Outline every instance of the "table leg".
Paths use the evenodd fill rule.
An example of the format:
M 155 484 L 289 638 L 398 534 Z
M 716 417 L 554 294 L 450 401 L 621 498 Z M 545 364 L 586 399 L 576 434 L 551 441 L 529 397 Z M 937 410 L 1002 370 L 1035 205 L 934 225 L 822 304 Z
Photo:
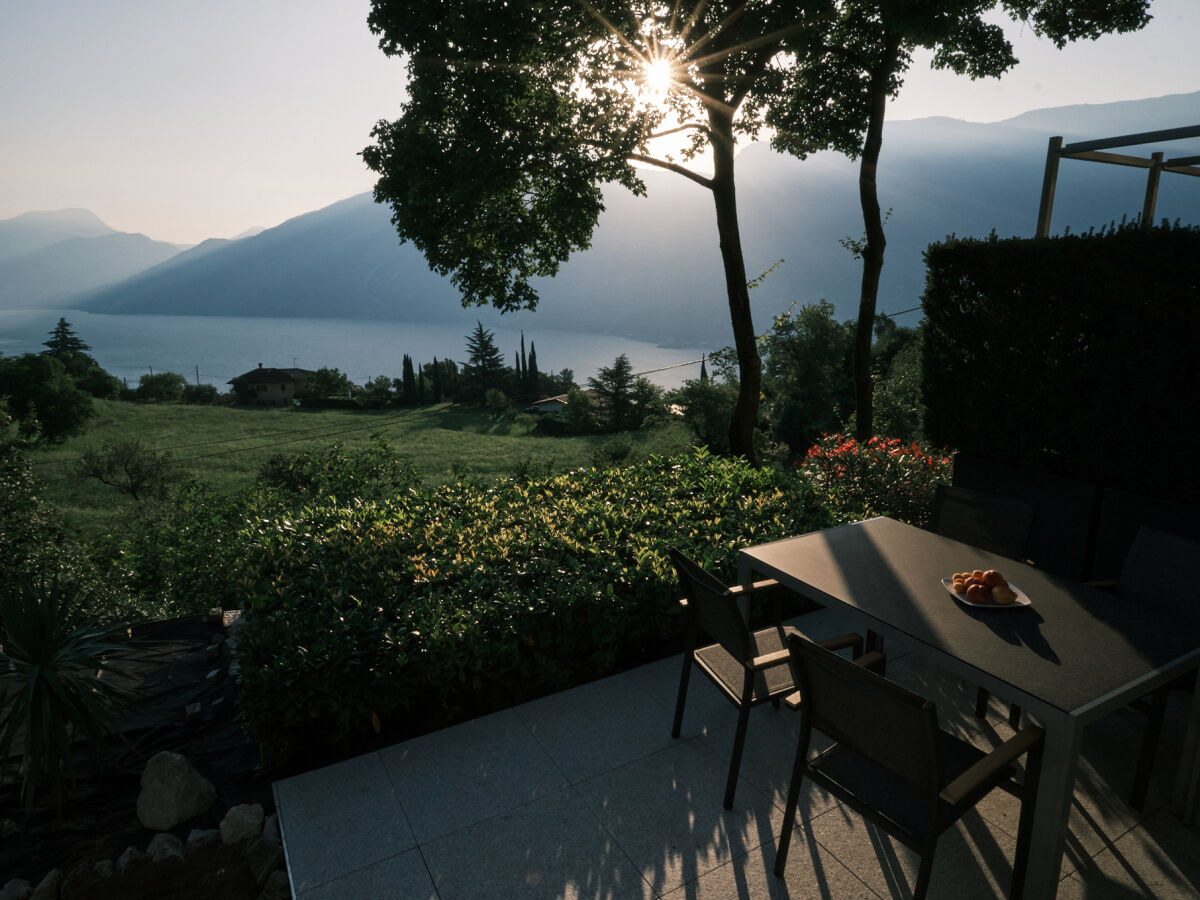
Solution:
M 1185 825 L 1191 826 L 1195 821 L 1200 803 L 1200 670 L 1198 670 L 1196 684 L 1191 703 L 1184 743 L 1172 796 L 1171 805 L 1175 813 L 1181 817 Z
M 1057 894 L 1074 787 L 1077 761 L 1080 747 L 1081 729 L 1075 721 L 1069 721 L 1046 727 L 1042 769 L 1036 802 L 1027 872 L 1022 896 L 1027 900 L 1049 900 Z

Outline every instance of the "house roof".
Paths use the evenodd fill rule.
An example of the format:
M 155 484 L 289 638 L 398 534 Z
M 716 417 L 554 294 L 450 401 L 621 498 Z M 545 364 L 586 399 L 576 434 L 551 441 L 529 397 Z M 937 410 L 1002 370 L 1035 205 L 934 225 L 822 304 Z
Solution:
M 262 383 L 296 382 L 304 380 L 313 373 L 309 370 L 297 368 L 283 368 L 263 367 L 260 363 L 258 367 L 236 377 L 226 383 L 233 384 L 237 382 L 250 380 Z

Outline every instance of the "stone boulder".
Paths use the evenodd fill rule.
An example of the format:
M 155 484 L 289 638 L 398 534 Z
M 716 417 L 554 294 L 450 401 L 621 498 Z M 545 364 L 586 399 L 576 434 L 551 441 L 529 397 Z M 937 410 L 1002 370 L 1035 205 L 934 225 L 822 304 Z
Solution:
M 260 804 L 245 804 L 231 807 L 221 822 L 219 827 L 222 840 L 224 844 L 233 844 L 260 834 L 264 824 L 264 810 Z
M 164 750 L 151 757 L 141 777 L 141 788 L 137 802 L 138 821 L 146 828 L 158 831 L 166 831 L 208 810 L 216 799 L 216 790 L 210 781 L 199 774 L 183 755 Z
M 0 900 L 28 900 L 32 892 L 32 887 L 29 882 L 23 879 L 15 878 L 5 883 L 0 890 Z
M 155 862 L 159 862 L 170 858 L 183 859 L 183 843 L 170 832 L 161 832 L 152 839 L 145 852 L 148 859 Z
M 64 879 L 64 873 L 59 869 L 52 869 L 41 880 L 30 896 L 30 900 L 59 900 L 61 890 Z

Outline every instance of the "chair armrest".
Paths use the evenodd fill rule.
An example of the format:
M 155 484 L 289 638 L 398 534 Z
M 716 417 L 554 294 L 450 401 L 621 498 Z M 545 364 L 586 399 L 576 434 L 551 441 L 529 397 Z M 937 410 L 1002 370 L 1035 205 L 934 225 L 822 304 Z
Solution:
M 733 596 L 740 596 L 744 594 L 775 589 L 780 587 L 779 581 L 772 579 L 768 579 L 754 582 L 749 588 L 740 584 L 731 586 L 727 588 L 728 592 Z
M 1043 739 L 1043 729 L 1035 725 L 1029 725 L 946 785 L 939 794 L 940 799 L 952 805 L 959 803 L 972 791 L 989 778 L 994 776 L 1015 761 Z
M 854 633 L 849 633 L 834 637 L 821 639 L 815 642 L 826 649 L 835 651 L 849 648 L 853 650 L 853 656 L 856 660 L 861 657 L 864 646 L 864 642 L 861 635 Z
M 1117 587 L 1117 582 L 1114 580 L 1091 580 L 1083 582 L 1087 586 L 1106 591 L 1115 591 Z
M 787 662 L 790 658 L 790 650 L 784 649 L 753 658 L 745 663 L 746 668 L 752 670 L 756 670 L 773 667 Z

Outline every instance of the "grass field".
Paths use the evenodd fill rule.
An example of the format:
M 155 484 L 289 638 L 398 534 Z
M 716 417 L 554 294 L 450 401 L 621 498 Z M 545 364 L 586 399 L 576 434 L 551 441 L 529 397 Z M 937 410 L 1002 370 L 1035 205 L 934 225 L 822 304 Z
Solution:
M 523 469 L 537 473 L 556 473 L 591 464 L 597 451 L 614 440 L 632 442 L 634 456 L 673 452 L 689 444 L 689 432 L 682 424 L 616 437 L 609 435 L 549 438 L 532 433 L 534 417 L 520 416 L 514 423 L 494 422 L 488 412 L 451 405 L 398 410 L 304 410 L 296 408 L 238 408 L 95 401 L 96 413 L 83 433 L 58 446 L 40 449 L 31 454 L 37 476 L 46 484 L 46 498 L 63 512 L 70 527 L 84 535 L 111 529 L 131 500 L 115 489 L 74 474 L 83 451 L 117 441 L 137 440 L 148 447 L 170 451 L 195 477 L 227 492 L 251 484 L 263 463 L 276 454 L 294 454 L 340 441 L 349 447 L 368 441 L 379 432 L 431 483 L 447 480 L 455 470 L 486 479 L 502 478 Z

